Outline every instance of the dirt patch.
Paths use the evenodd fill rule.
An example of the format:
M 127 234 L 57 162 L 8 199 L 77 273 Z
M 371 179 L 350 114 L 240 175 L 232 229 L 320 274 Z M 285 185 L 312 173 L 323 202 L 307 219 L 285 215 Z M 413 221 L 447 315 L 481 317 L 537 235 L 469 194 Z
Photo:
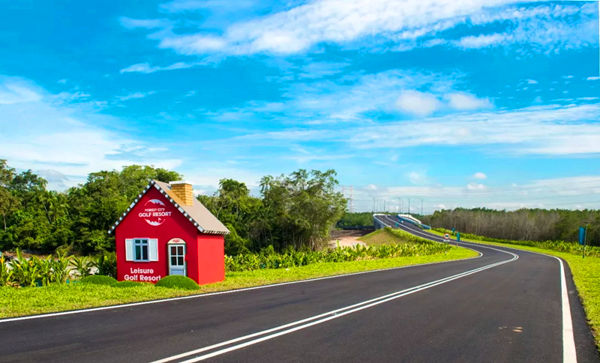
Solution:
M 365 246 L 367 245 L 363 242 L 357 239 L 371 232 L 371 230 L 333 230 L 330 235 L 330 240 L 327 247 L 333 248 L 342 247 L 349 247 L 357 245 L 361 245 Z

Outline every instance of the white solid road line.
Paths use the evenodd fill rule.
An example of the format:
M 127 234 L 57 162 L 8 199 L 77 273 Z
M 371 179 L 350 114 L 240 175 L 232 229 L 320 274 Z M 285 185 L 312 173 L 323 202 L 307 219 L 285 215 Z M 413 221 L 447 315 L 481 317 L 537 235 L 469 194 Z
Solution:
M 507 247 L 502 247 L 517 251 L 523 251 L 548 257 L 553 258 L 559 261 L 560 267 L 561 302 L 562 316 L 562 327 L 563 349 L 563 362 L 568 363 L 577 363 L 577 358 L 573 328 L 570 304 L 568 294 L 568 290 L 566 286 L 566 277 L 563 260 L 555 256 L 548 255 L 541 253 L 534 252 Z M 437 235 L 419 231 L 419 233 L 415 230 L 411 232 L 407 231 L 406 232 L 418 235 L 422 237 L 427 237 L 431 238 L 433 236 L 437 237 Z M 477 243 L 465 241 L 459 242 L 463 245 L 468 244 L 480 246 L 487 246 Z M 383 224 L 388 224 L 380 220 Z
M 561 284 L 562 315 L 563 343 L 563 362 L 568 363 L 577 363 L 577 357 L 575 345 L 573 328 L 568 291 L 566 284 L 566 279 L 564 265 L 561 259 L 554 256 L 549 256 L 558 260 L 560 264 Z
M 372 270 L 336 275 L 300 280 L 243 288 L 238 289 L 199 294 L 180 297 L 168 298 L 109 306 L 82 309 L 43 314 L 0 319 L 0 324 L 10 322 L 63 316 L 91 312 L 124 308 L 183 300 L 195 299 L 218 295 L 230 294 L 261 289 L 270 288 L 288 285 L 298 284 L 330 279 L 341 278 L 358 275 L 387 271 L 425 266 L 464 261 L 482 257 L 480 252 L 478 256 L 464 259 L 443 261 L 420 264 Z
M 568 363 L 577 363 L 577 357 L 571 311 L 570 304 L 566 282 L 566 275 L 563 261 L 558 257 L 541 253 L 524 250 L 521 250 L 509 247 L 502 247 L 504 248 L 516 251 L 536 254 L 555 259 L 559 262 L 560 270 L 559 268 L 561 291 L 562 328 L 563 352 L 563 362 Z M 480 246 L 485 246 L 480 244 L 471 242 L 461 242 L 461 244 L 468 244 Z
M 423 284 L 368 300 L 307 318 L 251 334 L 201 348 L 179 354 L 155 361 L 154 363 L 164 363 L 177 360 L 209 351 L 226 346 L 244 341 L 245 342 L 195 357 L 184 362 L 194 362 L 220 355 L 268 340 L 335 319 L 356 312 L 424 290 L 462 278 L 485 270 L 511 262 L 519 258 L 517 254 L 485 246 L 481 247 L 488 248 L 512 255 L 512 259 L 502 261 L 491 264 Z M 245 341 L 253 338 L 257 339 Z

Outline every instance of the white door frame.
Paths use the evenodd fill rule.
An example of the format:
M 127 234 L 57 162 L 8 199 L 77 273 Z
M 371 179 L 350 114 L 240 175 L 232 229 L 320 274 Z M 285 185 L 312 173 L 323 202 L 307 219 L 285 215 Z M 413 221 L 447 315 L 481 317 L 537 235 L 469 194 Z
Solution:
M 187 276 L 187 268 L 186 255 L 187 251 L 185 242 L 181 241 L 176 243 L 169 242 L 167 245 L 168 251 L 168 271 L 169 275 L 180 275 Z M 172 258 L 175 258 L 176 265 L 172 265 Z M 173 249 L 175 249 L 175 254 L 173 254 Z M 183 261 L 182 265 L 178 264 Z M 179 247 L 183 248 L 180 251 Z M 179 253 L 182 252 L 182 254 Z

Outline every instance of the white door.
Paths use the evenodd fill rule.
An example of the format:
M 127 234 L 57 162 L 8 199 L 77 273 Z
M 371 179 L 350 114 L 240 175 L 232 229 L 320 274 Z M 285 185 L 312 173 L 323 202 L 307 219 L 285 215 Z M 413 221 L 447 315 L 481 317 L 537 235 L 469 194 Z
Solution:
M 169 275 L 181 275 L 186 276 L 186 267 L 185 258 L 186 248 L 185 244 L 168 244 L 169 266 Z

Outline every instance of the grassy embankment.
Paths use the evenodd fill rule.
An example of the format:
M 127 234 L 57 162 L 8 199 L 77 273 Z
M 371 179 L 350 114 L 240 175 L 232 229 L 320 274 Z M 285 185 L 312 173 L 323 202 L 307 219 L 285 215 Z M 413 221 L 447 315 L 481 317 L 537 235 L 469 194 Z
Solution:
M 470 242 L 507 247 L 550 255 L 561 258 L 567 262 L 572 273 L 574 282 L 581 298 L 587 317 L 595 338 L 597 347 L 600 349 L 600 258 L 595 251 L 583 258 L 579 246 L 571 246 L 570 252 L 560 251 L 566 249 L 564 245 L 567 242 L 556 242 L 556 250 L 551 248 L 552 242 L 519 241 L 492 239 L 486 237 L 469 234 L 468 239 L 464 239 L 461 233 L 461 240 Z M 441 235 L 452 232 L 448 230 L 438 229 L 430 231 L 436 234 Z M 542 248 L 538 246 L 544 246 L 547 248 Z
M 201 286 L 199 290 L 191 291 L 156 287 L 150 284 L 141 286 L 125 287 L 118 287 L 80 283 L 33 288 L 0 287 L 0 318 L 112 305 L 214 292 L 314 278 L 366 271 L 469 258 L 477 256 L 476 252 L 462 248 L 452 247 L 445 252 L 428 255 L 421 255 L 390 258 L 372 259 L 344 262 L 326 262 L 282 269 L 263 269 L 239 272 L 228 272 L 224 282 Z M 395 234 L 382 230 L 363 237 L 369 243 L 380 244 L 386 241 L 390 243 L 414 243 L 419 241 L 410 235 L 399 233 Z

